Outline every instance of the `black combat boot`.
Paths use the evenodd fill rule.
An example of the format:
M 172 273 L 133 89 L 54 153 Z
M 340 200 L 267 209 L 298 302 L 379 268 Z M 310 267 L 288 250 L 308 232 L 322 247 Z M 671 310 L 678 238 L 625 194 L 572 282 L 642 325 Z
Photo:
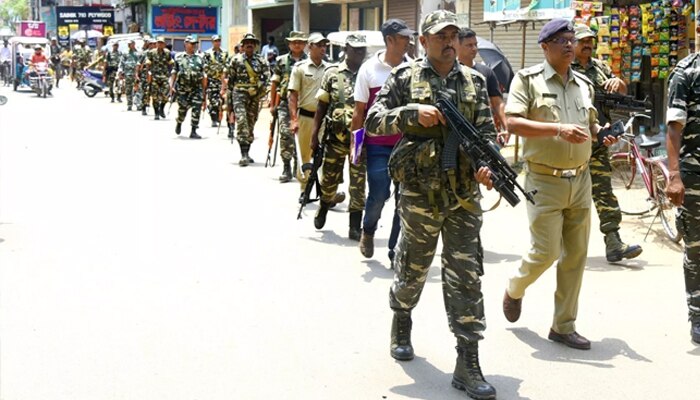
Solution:
M 281 183 L 286 183 L 292 181 L 291 162 L 288 160 L 283 162 L 283 170 L 282 175 L 278 178 Z
M 338 204 L 339 204 L 343 203 L 346 198 L 346 196 L 344 192 L 341 191 L 336 193 L 330 203 L 330 207 L 333 208 Z
M 160 112 L 159 105 L 158 103 L 154 103 L 153 107 L 154 111 L 154 120 L 159 120 L 160 118 Z
M 122 103 L 121 95 L 118 95 L 117 97 L 117 101 L 120 103 Z
M 617 230 L 613 232 L 610 232 L 605 235 L 604 239 L 606 246 L 606 258 L 608 262 L 618 262 L 624 259 L 631 259 L 639 256 L 642 252 L 642 248 L 638 245 L 630 245 L 623 243 Z
M 696 343 L 696 344 L 700 344 L 700 316 L 693 318 L 691 322 L 691 335 L 692 341 Z
M 314 225 L 316 229 L 322 229 L 326 223 L 326 219 L 330 204 L 326 202 L 321 201 L 318 209 L 314 218 Z
M 359 241 L 361 236 L 362 210 L 358 211 L 351 211 L 349 214 L 349 228 L 348 239 L 355 241 Z
M 402 361 L 408 361 L 414 359 L 414 351 L 411 342 L 411 335 L 412 321 L 410 311 L 394 311 L 394 315 L 392 320 L 391 333 L 391 341 L 390 354 L 394 359 Z
M 181 132 L 181 128 L 182 124 L 181 122 L 177 122 L 176 125 L 175 130 L 175 132 L 178 136 Z
M 111 101 L 109 102 L 114 103 L 115 102 L 115 98 L 112 94 L 111 99 Z
M 193 126 L 192 127 L 190 137 L 190 139 L 201 139 L 201 136 L 197 134 L 197 127 Z
M 143 106 L 142 109 L 142 115 L 145 116 L 147 115 L 147 112 L 148 106 Z
M 232 139 L 234 136 L 235 125 L 233 124 L 228 124 L 228 138 Z
M 455 370 L 453 375 L 452 386 L 460 390 L 466 391 L 469 396 L 475 399 L 481 400 L 496 399 L 496 391 L 494 387 L 486 381 L 481 371 L 478 356 L 478 342 L 469 343 L 459 337 L 457 349 L 458 353 Z
M 127 111 L 132 111 L 132 105 L 128 105 L 127 107 Z
M 160 114 L 163 119 L 166 119 L 165 110 L 165 103 L 161 103 L 160 106 Z
M 218 119 L 218 115 L 215 113 L 211 113 L 210 115 L 212 122 L 212 127 L 218 127 L 219 123 Z
M 254 162 L 254 161 L 249 155 L 249 151 L 250 145 L 246 145 L 248 146 L 248 150 L 246 151 L 245 156 L 249 164 L 253 164 Z
M 241 158 L 239 161 L 239 166 L 244 167 L 250 165 L 248 153 L 250 146 L 246 144 L 240 144 Z

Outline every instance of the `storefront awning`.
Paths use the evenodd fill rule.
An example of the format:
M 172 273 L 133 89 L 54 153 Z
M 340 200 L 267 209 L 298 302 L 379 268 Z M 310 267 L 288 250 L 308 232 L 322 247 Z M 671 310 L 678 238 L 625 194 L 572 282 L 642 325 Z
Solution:
M 282 0 L 278 1 L 271 1 L 261 2 L 249 5 L 248 8 L 249 9 L 253 10 L 258 9 L 262 9 L 278 7 L 283 6 L 293 6 L 293 1 L 289 0 Z

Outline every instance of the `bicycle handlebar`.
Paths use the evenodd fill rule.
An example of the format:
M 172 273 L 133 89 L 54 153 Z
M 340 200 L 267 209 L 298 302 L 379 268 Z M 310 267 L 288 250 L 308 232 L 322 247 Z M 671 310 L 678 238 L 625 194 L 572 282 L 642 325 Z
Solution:
M 635 118 L 640 117 L 651 119 L 652 117 L 646 114 L 642 113 L 632 113 L 630 117 L 625 125 L 625 132 L 629 131 L 635 119 Z

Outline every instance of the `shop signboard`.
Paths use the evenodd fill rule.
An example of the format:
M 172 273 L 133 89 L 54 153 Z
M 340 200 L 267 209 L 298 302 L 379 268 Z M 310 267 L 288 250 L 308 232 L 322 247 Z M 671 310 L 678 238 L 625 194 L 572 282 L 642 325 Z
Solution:
M 213 35 L 218 33 L 218 8 L 214 7 L 180 7 L 152 6 L 152 32 L 155 34 L 192 34 Z
M 46 37 L 46 26 L 44 22 L 38 21 L 21 21 L 17 23 L 17 27 L 16 31 L 19 35 L 27 37 Z
M 114 9 L 110 7 L 88 6 L 58 6 L 56 9 L 56 26 L 58 41 L 61 46 L 68 46 L 70 42 L 70 35 L 78 30 L 85 31 L 89 45 L 93 47 L 97 45 L 96 37 L 90 36 L 89 31 L 97 31 L 106 36 L 113 34 L 114 28 Z
M 521 0 L 484 0 L 484 21 L 502 21 L 525 20 L 547 20 L 555 18 L 574 18 L 575 12 L 571 7 L 571 0 L 532 0 L 528 6 L 521 7 Z

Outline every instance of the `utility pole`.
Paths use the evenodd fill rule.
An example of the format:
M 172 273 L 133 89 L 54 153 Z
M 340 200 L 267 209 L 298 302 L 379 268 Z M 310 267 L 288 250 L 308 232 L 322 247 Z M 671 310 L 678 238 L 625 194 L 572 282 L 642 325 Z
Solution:
M 300 0 L 294 0 L 293 3 L 293 30 L 298 31 L 300 30 Z M 700 2 L 700 0 L 695 1 Z

